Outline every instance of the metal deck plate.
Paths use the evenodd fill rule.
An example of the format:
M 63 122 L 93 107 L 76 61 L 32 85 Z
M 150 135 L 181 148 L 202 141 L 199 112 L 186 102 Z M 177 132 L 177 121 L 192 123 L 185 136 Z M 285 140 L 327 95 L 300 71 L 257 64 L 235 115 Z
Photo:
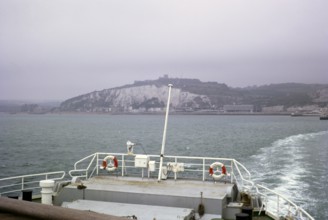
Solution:
M 97 212 L 99 213 L 112 215 L 120 217 L 130 217 L 134 216 L 138 219 L 145 220 L 166 220 L 171 219 L 169 220 L 179 219 L 179 220 L 183 219 L 191 213 L 193 209 L 179 208 L 171 207 L 155 206 L 145 205 L 129 204 L 121 203 L 105 202 L 85 200 L 79 200 L 72 202 L 64 202 L 62 206 L 63 207 L 80 210 L 85 210 Z M 220 219 L 221 216 L 205 214 L 202 218 L 202 220 Z
M 181 180 L 163 180 L 159 183 L 156 179 L 125 177 L 101 176 L 97 176 L 83 182 L 87 187 L 87 189 L 94 190 L 106 190 L 119 192 L 132 193 L 141 193 L 159 195 L 157 194 L 166 195 L 189 197 L 200 197 L 200 192 L 203 192 L 203 198 L 214 199 L 223 199 L 226 195 L 230 193 L 233 184 L 227 183 L 216 182 L 209 181 L 201 182 L 203 181 Z

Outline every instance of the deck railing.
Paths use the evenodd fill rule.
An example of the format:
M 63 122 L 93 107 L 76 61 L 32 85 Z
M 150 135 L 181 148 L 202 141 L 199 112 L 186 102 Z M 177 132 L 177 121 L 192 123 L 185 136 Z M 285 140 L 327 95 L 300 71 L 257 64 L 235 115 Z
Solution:
M 52 172 L 33 174 L 25 175 L 10 177 L 0 179 L 0 195 L 7 195 L 11 193 L 15 193 L 20 192 L 23 190 L 31 190 L 40 189 L 39 182 L 42 180 L 50 179 L 55 181 L 59 180 L 63 180 L 65 176 L 65 171 L 54 171 L 56 172 Z
M 251 174 L 244 166 L 234 159 L 226 158 L 196 157 L 176 156 L 165 156 L 164 163 L 164 167 L 168 163 L 184 163 L 184 172 L 171 172 L 174 179 L 183 178 L 199 179 L 203 181 L 208 180 L 212 180 L 208 173 L 209 166 L 214 162 L 219 161 L 225 164 L 230 177 L 226 178 L 225 181 L 233 182 L 237 182 L 238 185 L 248 188 L 252 188 L 254 184 L 251 180 Z M 150 161 L 155 161 L 156 167 L 156 172 L 149 172 L 148 169 L 140 168 L 136 168 L 134 165 L 134 155 L 123 154 L 119 153 L 109 153 L 119 160 L 119 169 L 113 172 L 112 175 L 129 176 L 153 177 L 158 171 L 158 167 L 160 156 L 158 155 L 147 155 Z M 87 179 L 95 175 L 99 175 L 100 173 L 104 174 L 108 172 L 100 169 L 103 158 L 110 154 L 108 153 L 99 152 L 88 156 L 76 162 L 73 170 L 69 171 L 69 175 L 72 177 L 78 177 Z M 169 167 L 167 171 L 171 171 Z
M 258 184 L 256 186 L 257 190 L 257 194 L 261 196 L 262 197 L 263 205 L 267 206 L 266 211 L 266 213 L 275 219 L 280 219 L 276 217 L 282 216 L 289 217 L 291 219 L 310 220 L 314 220 L 314 218 L 308 213 L 303 209 L 287 198 L 283 195 L 268 188 L 262 185 Z
M 198 179 L 202 181 L 210 181 L 214 179 L 208 174 L 209 166 L 214 162 L 218 161 L 224 163 L 226 167 L 230 177 L 226 177 L 223 181 L 234 183 L 236 183 L 240 191 L 246 192 L 256 198 L 261 197 L 262 204 L 253 204 L 263 209 L 265 206 L 265 210 L 273 219 L 280 219 L 280 216 L 291 216 L 296 217 L 301 220 L 315 220 L 307 212 L 282 195 L 276 192 L 271 190 L 264 186 L 255 184 L 251 179 L 251 174 L 241 163 L 234 159 L 226 158 L 198 157 L 176 156 L 169 156 L 165 155 L 164 160 L 164 167 L 169 163 L 184 163 L 184 172 L 172 172 L 169 174 L 169 178 L 180 179 L 188 178 L 189 179 Z M 108 153 L 100 152 L 88 156 L 78 161 L 74 165 L 74 170 L 69 171 L 69 175 L 72 177 L 78 177 L 87 179 L 95 175 L 106 174 L 106 175 L 127 176 L 141 176 L 143 178 L 157 178 L 158 166 L 160 159 L 160 155 L 147 155 L 150 161 L 155 161 L 156 169 L 154 172 L 149 172 L 148 169 L 142 168 L 135 168 L 134 163 L 134 155 L 131 155 L 119 153 L 110 153 L 118 159 L 119 163 L 119 168 L 108 175 L 107 171 L 99 169 L 103 160 L 109 153 Z

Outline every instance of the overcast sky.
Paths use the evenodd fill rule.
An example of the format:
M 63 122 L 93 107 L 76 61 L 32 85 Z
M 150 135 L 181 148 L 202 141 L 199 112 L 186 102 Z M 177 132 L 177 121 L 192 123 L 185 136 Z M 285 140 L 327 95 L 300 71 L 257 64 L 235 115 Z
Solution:
M 311 83 L 328 83 L 328 0 L 322 0 L 184 0 L 33 0 L 0 0 L 0 99 L 49 99 L 64 100 L 82 94 L 132 83 L 136 80 L 156 79 L 166 73 L 171 77 L 197 78 L 203 81 L 215 81 L 233 87 L 241 87 L 274 83 L 292 82 Z

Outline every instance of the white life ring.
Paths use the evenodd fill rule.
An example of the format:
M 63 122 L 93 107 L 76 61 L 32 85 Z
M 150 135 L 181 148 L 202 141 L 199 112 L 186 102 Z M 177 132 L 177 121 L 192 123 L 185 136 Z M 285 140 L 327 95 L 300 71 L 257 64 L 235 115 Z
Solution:
M 109 155 L 105 157 L 102 162 L 102 166 L 99 168 L 104 169 L 105 169 L 110 172 L 116 170 L 118 167 L 118 161 L 116 157 L 111 155 Z M 108 159 L 112 161 L 112 163 L 111 161 L 108 165 L 107 161 Z
M 225 176 L 227 176 L 228 175 L 226 169 L 225 165 L 223 163 L 219 162 L 215 162 L 211 164 L 209 170 L 209 175 L 213 177 L 213 179 L 218 180 L 219 180 Z M 218 169 L 215 171 L 212 169 L 216 168 L 220 167 L 221 167 L 221 171 L 218 170 Z M 218 174 L 215 173 L 220 173 Z

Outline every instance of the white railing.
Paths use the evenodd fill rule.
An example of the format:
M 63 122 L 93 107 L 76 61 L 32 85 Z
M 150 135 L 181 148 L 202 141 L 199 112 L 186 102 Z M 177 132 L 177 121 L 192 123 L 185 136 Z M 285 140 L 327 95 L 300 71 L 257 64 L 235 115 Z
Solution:
M 233 159 L 225 158 L 197 157 L 175 156 L 165 156 L 165 163 L 169 162 L 178 163 L 184 163 L 184 174 L 189 173 L 189 176 L 181 176 L 178 178 L 195 178 L 199 179 L 203 181 L 212 179 L 208 174 L 208 169 L 211 163 L 218 161 L 224 162 L 228 172 L 231 174 L 230 183 L 238 180 L 238 184 L 249 185 L 254 186 L 250 178 L 251 176 L 249 171 L 241 164 Z M 106 157 L 109 153 L 99 152 L 88 156 L 78 161 L 74 165 L 74 169 L 68 172 L 71 177 L 78 177 L 82 178 L 87 179 L 93 176 L 93 175 L 97 175 L 101 172 L 99 168 L 102 162 L 102 158 Z M 127 176 L 126 175 L 132 176 L 135 175 L 141 174 L 133 171 L 141 170 L 142 178 L 144 173 L 144 169 L 140 169 L 134 167 L 134 160 L 133 156 L 127 154 L 117 153 L 110 153 L 111 155 L 116 156 L 120 163 L 121 173 L 119 174 L 115 171 L 115 175 Z M 160 157 L 159 155 L 146 155 L 158 165 Z M 242 176 L 242 178 L 237 179 L 233 167 L 236 167 L 237 174 Z M 179 174 L 171 172 L 174 174 L 174 178 L 177 179 Z M 157 173 L 159 168 L 156 168 Z M 150 175 L 150 172 L 147 173 Z M 244 173 L 244 175 L 240 174 Z
M 74 170 L 70 170 L 68 174 L 72 177 L 76 176 L 77 177 L 88 179 L 89 177 L 93 176 L 95 170 L 99 168 L 97 168 L 98 162 L 97 164 L 98 158 L 98 153 L 94 153 L 96 154 L 92 154 L 74 163 Z M 90 174 L 89 174 L 92 164 L 93 166 L 94 164 L 93 169 Z M 84 166 L 87 165 L 87 167 L 85 168 L 77 168 L 80 167 Z
M 256 186 L 258 195 L 262 196 L 263 205 L 267 206 L 266 207 L 266 213 L 275 219 L 280 219 L 276 217 L 282 216 L 289 217 L 293 220 L 296 216 L 296 219 L 305 220 L 314 220 L 314 218 L 308 213 L 305 210 L 298 206 L 293 202 L 281 194 L 274 191 L 262 185 L 257 184 Z
M 184 163 L 184 173 L 174 173 L 174 179 L 191 178 L 196 178 L 202 181 L 213 180 L 208 174 L 208 169 L 211 163 L 219 161 L 224 163 L 230 176 L 229 180 L 225 179 L 225 181 L 229 181 L 232 183 L 236 183 L 240 191 L 243 191 L 258 198 L 260 197 L 262 201 L 262 210 L 265 204 L 265 210 L 273 219 L 278 219 L 282 216 L 294 216 L 301 220 L 315 220 L 306 211 L 292 202 L 282 195 L 263 186 L 255 184 L 251 179 L 251 175 L 244 165 L 234 159 L 224 158 L 198 157 L 176 156 L 168 156 L 166 154 L 164 158 L 165 164 L 169 162 L 180 163 Z M 99 152 L 88 156 L 78 161 L 74 165 L 74 170 L 69 171 L 69 175 L 72 177 L 79 177 L 87 179 L 95 175 L 99 175 L 101 172 L 106 173 L 100 170 L 100 166 L 103 158 L 110 154 L 117 157 L 121 171 L 119 174 L 117 170 L 112 173 L 115 175 L 128 176 L 140 175 L 140 168 L 135 168 L 133 155 L 118 153 L 109 153 Z M 160 155 L 147 155 L 150 159 L 155 161 L 155 164 L 159 164 Z M 144 169 L 141 169 L 141 176 L 144 177 Z M 148 178 L 150 177 L 152 172 L 148 172 Z M 158 173 L 158 168 L 155 169 Z M 153 177 L 156 178 L 155 174 Z
M 0 195 L 4 195 L 17 192 L 21 192 L 22 190 L 26 190 L 30 189 L 32 190 L 36 189 L 40 189 L 39 182 L 42 180 L 50 179 L 53 180 L 60 180 L 64 179 L 65 175 L 65 171 L 55 171 L 57 172 L 52 172 L 33 174 L 17 176 L 4 178 L 0 179 Z

